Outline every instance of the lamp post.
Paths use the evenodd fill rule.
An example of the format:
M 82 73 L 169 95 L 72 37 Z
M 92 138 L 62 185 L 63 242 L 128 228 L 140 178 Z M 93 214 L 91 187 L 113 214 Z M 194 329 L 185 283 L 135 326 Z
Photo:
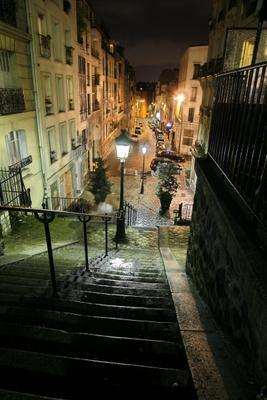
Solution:
M 125 229 L 124 201 L 124 167 L 125 161 L 129 155 L 130 147 L 132 142 L 130 139 L 126 130 L 121 130 L 121 134 L 115 139 L 117 157 L 120 161 L 120 197 L 119 214 L 117 220 L 117 228 L 115 238 L 116 243 L 126 243 L 127 241 Z
M 144 194 L 144 187 L 145 171 L 145 157 L 147 150 L 147 149 L 146 145 L 143 145 L 142 148 L 143 159 L 143 163 L 141 179 L 141 187 L 140 194 Z

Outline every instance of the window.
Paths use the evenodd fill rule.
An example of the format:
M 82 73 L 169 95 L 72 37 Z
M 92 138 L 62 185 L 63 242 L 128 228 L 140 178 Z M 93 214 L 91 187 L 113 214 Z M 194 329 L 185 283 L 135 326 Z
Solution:
M 72 150 L 73 149 L 75 149 L 77 144 L 76 126 L 75 120 L 70 120 L 69 123 L 69 135 L 71 143 Z
M 188 137 L 193 138 L 194 134 L 194 130 L 190 129 L 184 129 L 184 136 Z
M 46 115 L 50 115 L 53 114 L 54 110 L 53 105 L 52 87 L 51 82 L 51 76 L 47 74 L 45 75 L 43 75 L 44 99 L 45 107 L 45 111 Z
M 198 88 L 197 87 L 193 87 L 192 86 L 191 91 L 190 101 L 195 102 L 197 99 L 197 92 Z
M 63 123 L 59 125 L 59 140 L 60 144 L 61 154 L 63 156 L 67 154 L 69 150 L 68 142 L 67 129 L 66 123 Z
M 188 121 L 192 123 L 193 121 L 194 123 L 194 117 L 195 109 L 193 108 L 189 108 L 188 117 Z
M 91 114 L 91 94 L 87 94 L 87 106 L 88 114 Z
M 65 111 L 64 91 L 63 82 L 63 77 L 61 76 L 56 76 L 56 86 L 57 100 L 58 112 L 61 112 Z
M 183 140 L 183 145 L 190 146 L 192 146 L 193 140 L 194 139 L 190 138 L 184 137 Z
M 78 56 L 78 70 L 79 74 L 85 75 L 86 71 L 85 72 L 86 68 L 85 63 L 85 58 L 80 56 Z
M 90 65 L 91 64 L 87 63 L 87 85 L 90 86 L 91 84 L 91 78 Z
M 47 129 L 48 138 L 49 148 L 49 153 L 51 164 L 57 161 L 57 154 L 56 137 L 56 132 L 55 127 L 52 127 Z
M 53 22 L 52 34 L 54 54 L 54 59 L 58 61 L 62 61 L 61 43 L 61 39 L 60 24 L 56 21 Z
M 68 76 L 67 78 L 66 76 L 67 93 L 68 110 L 74 110 L 74 95 L 73 80 L 72 76 Z
M 58 184 L 57 181 L 56 181 L 51 184 L 50 189 L 51 197 L 52 209 L 58 209 L 60 205 L 59 194 Z
M 252 41 L 247 40 L 243 42 L 240 63 L 239 68 L 251 65 L 253 56 L 254 46 L 254 42 Z
M 194 63 L 193 70 L 193 77 L 191 78 L 196 79 L 199 75 L 199 71 L 201 66 L 200 63 Z
M 0 50 L 0 87 L 5 88 L 10 88 L 14 87 L 14 77 L 13 70 L 12 65 L 13 67 L 14 54 L 8 51 L 2 50 Z
M 47 34 L 47 26 L 46 19 L 45 15 L 44 15 L 40 13 L 39 15 L 38 13 L 37 20 L 38 34 L 46 36 Z
M 19 130 L 17 131 L 12 131 L 7 135 L 6 136 L 6 140 L 7 150 L 10 162 L 11 165 L 21 161 L 22 160 L 28 157 L 28 153 L 26 140 L 25 131 L 23 130 Z

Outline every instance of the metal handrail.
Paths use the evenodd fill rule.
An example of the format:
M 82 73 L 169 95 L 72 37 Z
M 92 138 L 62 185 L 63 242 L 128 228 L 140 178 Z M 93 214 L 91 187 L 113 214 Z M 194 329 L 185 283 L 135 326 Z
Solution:
M 135 224 L 136 222 L 138 213 L 136 208 L 130 203 L 128 202 L 124 202 L 124 213 L 126 218 L 126 222 L 127 226 L 131 226 Z
M 13 207 L 0 205 L 0 211 L 16 212 L 20 212 L 24 213 L 33 214 L 36 219 L 44 225 L 45 234 L 49 264 L 53 295 L 54 297 L 58 297 L 58 288 L 56 278 L 55 264 L 54 261 L 52 243 L 49 224 L 54 220 L 56 216 L 77 217 L 83 225 L 84 250 L 85 254 L 85 268 L 88 272 L 89 268 L 88 245 L 87 234 L 87 225 L 89 221 L 93 218 L 100 218 L 104 222 L 105 232 L 105 256 L 109 255 L 108 254 L 108 224 L 115 215 L 117 219 L 118 217 L 117 213 L 113 212 L 108 214 L 90 213 L 83 213 L 64 211 L 41 209 L 37 208 L 21 207 Z M 116 242 L 116 248 L 119 246 Z

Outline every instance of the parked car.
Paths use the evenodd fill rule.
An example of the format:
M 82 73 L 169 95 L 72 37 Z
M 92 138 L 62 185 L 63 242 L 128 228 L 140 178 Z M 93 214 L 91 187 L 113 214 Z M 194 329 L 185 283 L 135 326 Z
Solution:
M 179 155 L 177 155 L 174 151 L 170 150 L 157 150 L 157 157 L 164 157 L 179 163 L 181 162 L 185 162 L 185 158 L 183 156 Z
M 136 127 L 135 130 L 135 134 L 141 135 L 139 134 L 143 133 L 141 132 L 141 128 L 140 127 Z
M 180 173 L 182 169 L 180 165 L 174 164 L 173 163 L 171 160 L 162 158 L 153 158 L 151 162 L 150 167 L 153 172 L 156 172 L 156 170 L 158 166 L 159 163 L 163 163 L 172 164 L 176 166 L 177 170 L 176 174 L 177 173 L 178 174 Z

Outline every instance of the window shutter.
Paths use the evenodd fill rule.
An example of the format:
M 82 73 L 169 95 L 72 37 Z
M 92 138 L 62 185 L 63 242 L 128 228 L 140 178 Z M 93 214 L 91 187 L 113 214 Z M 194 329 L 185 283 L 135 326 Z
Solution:
M 20 129 L 17 133 L 18 137 L 19 150 L 20 154 L 20 158 L 22 159 L 27 157 L 28 155 L 27 145 L 25 131 L 21 130 Z

